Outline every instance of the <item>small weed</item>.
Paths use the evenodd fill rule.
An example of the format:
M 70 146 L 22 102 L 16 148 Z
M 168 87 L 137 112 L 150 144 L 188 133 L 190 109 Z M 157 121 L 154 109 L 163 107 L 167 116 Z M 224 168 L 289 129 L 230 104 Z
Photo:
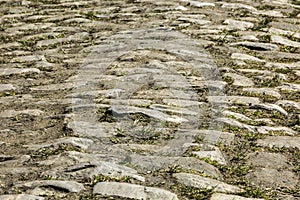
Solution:
M 298 37 L 293 36 L 296 34 L 294 32 L 293 34 L 289 34 L 285 35 L 284 36 L 293 41 L 300 42 L 300 38 Z
M 280 51 L 285 52 L 291 53 L 295 53 L 298 49 L 299 48 L 284 45 L 281 45 L 280 47 Z
M 195 138 L 195 141 L 193 142 L 198 143 L 200 144 L 204 142 L 205 136 L 201 135 L 197 135 Z
M 299 5 L 300 5 L 300 0 L 291 0 L 292 4 Z
M 242 133 L 241 136 L 247 140 L 253 142 L 259 139 L 262 139 L 264 136 L 261 134 L 257 133 Z
M 97 18 L 95 15 L 95 12 L 91 11 L 88 11 L 88 12 L 84 14 L 87 18 L 93 20 Z
M 166 171 L 167 173 L 171 173 L 170 174 L 183 172 L 183 168 L 180 166 L 176 164 L 169 166 L 168 167 Z
M 241 132 L 241 129 L 237 127 L 229 125 L 225 125 L 227 126 L 224 126 L 224 131 L 233 132 Z
M 258 24 L 251 29 L 254 31 L 260 31 L 268 26 L 269 23 L 273 21 L 274 18 L 272 17 L 267 17 L 269 16 L 265 17 L 264 17 Z
M 291 18 L 296 18 L 298 16 L 299 12 L 299 10 L 293 10 L 292 12 L 288 14 L 288 17 Z M 300 2 L 299 0 L 298 1 Z
M 218 43 L 216 44 L 221 46 L 225 44 L 226 43 L 228 43 L 228 36 L 230 35 L 236 37 L 240 36 L 239 35 L 235 30 L 224 30 L 226 29 L 222 30 L 221 35 L 216 39 L 214 40 Z
M 239 92 L 238 95 L 245 96 L 257 97 L 263 100 L 262 101 L 262 102 L 266 102 L 273 103 L 277 101 L 278 100 L 277 97 L 271 96 L 265 93 L 260 94 L 262 93 L 250 92 Z
M 219 166 L 219 163 L 217 161 L 210 159 L 212 158 L 204 157 L 205 158 L 201 158 L 199 159 L 205 162 L 214 166 Z
M 271 36 L 269 34 L 265 34 L 265 35 L 258 36 L 260 42 L 267 43 L 269 43 L 271 40 Z
M 15 94 L 15 92 L 4 92 L 4 94 L 3 92 L 1 96 L 0 94 L 1 97 L 6 96 L 14 96 Z
M 293 69 L 289 68 L 277 68 L 279 69 L 275 69 L 275 71 L 276 73 L 289 74 L 293 72 Z
M 43 180 L 53 180 L 53 177 L 49 175 L 47 175 L 43 177 Z
M 117 137 L 110 137 L 109 140 L 111 142 L 114 144 L 116 144 L 120 143 L 120 139 Z
M 94 176 L 90 181 L 90 182 L 93 186 L 94 185 L 99 182 L 112 182 L 110 181 L 119 182 L 132 183 L 132 181 L 133 181 L 131 177 L 126 176 L 118 178 L 114 178 L 102 175 L 103 174 L 101 174 Z
M 18 42 L 22 44 L 23 46 L 32 47 L 35 45 L 36 45 L 37 42 L 33 40 L 19 40 Z
M 232 84 L 234 81 L 234 79 L 230 77 L 226 76 L 224 76 L 223 75 L 222 80 L 226 82 L 230 85 L 232 85 Z
M 246 106 L 237 106 L 229 108 L 230 111 L 242 114 L 246 113 Z
M 112 111 L 110 110 L 99 109 L 97 112 L 97 115 L 100 122 L 116 122 L 116 118 L 113 115 Z
M 245 197 L 260 198 L 268 199 L 268 196 L 266 191 L 261 189 L 262 188 L 249 187 L 243 188 L 245 191 L 239 194 L 240 195 Z
M 269 87 L 267 88 L 275 87 L 281 85 L 282 81 L 282 80 L 277 74 L 275 75 L 271 78 L 267 79 L 264 79 L 257 83 L 259 86 L 264 87 Z
M 161 127 L 166 128 L 177 128 L 180 124 L 179 123 L 164 121 L 161 122 Z
M 141 125 L 145 126 L 149 124 L 151 122 L 151 118 L 150 117 L 146 115 L 141 113 L 136 113 L 138 114 L 129 114 L 129 119 L 133 121 L 134 125 Z
M 223 170 L 226 169 L 225 171 L 227 171 L 226 174 L 231 176 L 235 175 L 233 176 L 239 176 L 237 177 L 243 176 L 248 174 L 251 169 L 251 167 L 247 165 L 236 165 L 231 167 L 225 166 L 222 168 Z
M 269 5 L 264 4 L 266 5 L 261 5 L 257 7 L 257 9 L 262 10 L 272 10 L 276 7 Z
M 300 96 L 299 91 L 281 91 L 282 97 L 282 99 L 291 100 L 298 101 L 300 98 Z
M 31 158 L 36 159 L 44 159 L 48 158 L 48 157 L 53 155 L 57 155 L 65 151 L 77 151 L 81 152 L 82 150 L 78 147 L 72 146 L 74 145 L 65 144 L 61 144 L 56 147 L 53 146 L 48 148 L 43 148 L 35 152 L 31 153 Z
M 121 128 L 116 128 L 116 132 L 115 130 L 116 134 L 115 137 L 125 137 L 126 135 L 125 136 L 125 131 Z
M 189 186 L 186 186 L 179 183 L 180 184 L 172 185 L 171 188 L 172 190 L 180 193 L 181 195 L 190 199 L 201 200 L 205 200 L 210 199 L 211 195 L 213 194 L 214 188 L 208 189 L 201 189 Z

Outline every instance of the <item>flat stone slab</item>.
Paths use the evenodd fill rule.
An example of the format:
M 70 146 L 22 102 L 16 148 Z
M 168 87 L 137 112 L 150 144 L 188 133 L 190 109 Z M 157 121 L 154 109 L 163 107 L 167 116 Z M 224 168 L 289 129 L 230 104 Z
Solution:
M 249 87 L 254 86 L 254 82 L 250 79 L 244 76 L 239 75 L 234 73 L 226 73 L 223 75 L 231 78 L 234 80 L 233 85 L 236 86 Z
M 273 10 L 267 10 L 263 11 L 253 12 L 253 14 L 264 15 L 262 16 L 277 17 L 284 17 L 284 16 L 281 12 Z
M 111 109 L 116 117 L 131 114 L 138 113 L 142 113 L 150 117 L 163 121 L 173 122 L 177 123 L 188 122 L 188 120 L 184 118 L 178 117 L 174 115 L 172 115 L 172 116 L 162 112 L 156 110 L 150 109 L 142 108 L 131 106 L 112 106 Z
M 236 119 L 247 122 L 247 121 L 251 121 L 252 120 L 248 117 L 242 114 L 233 112 L 226 110 L 222 113 L 226 116 L 231 116 L 235 118 Z
M 300 38 L 300 33 L 293 31 L 286 30 L 280 29 L 278 28 L 282 28 L 284 27 L 273 28 L 275 27 L 270 27 L 268 30 L 269 33 L 272 33 L 276 35 L 281 35 L 286 36 L 284 35 L 292 36 L 296 38 Z
M 193 96 L 189 93 L 183 90 L 176 89 L 172 89 L 170 88 L 171 89 L 153 90 L 149 90 L 139 91 L 137 92 L 137 96 L 141 97 L 145 99 L 150 97 L 155 98 L 167 99 L 172 98 L 187 100 L 190 100 L 195 98 L 195 96 Z
M 209 102 L 214 103 L 224 104 L 237 105 L 249 105 L 256 104 L 260 103 L 260 102 L 259 98 L 255 97 L 241 96 L 208 96 L 207 98 Z
M 267 126 L 258 126 L 260 127 L 256 127 L 257 132 L 258 132 L 262 134 L 266 134 L 274 132 L 280 132 L 288 135 L 293 136 L 297 134 L 298 133 L 290 128 L 286 127 Z
M 10 102 L 13 102 L 17 104 L 18 103 L 23 103 L 23 104 L 33 100 L 33 97 L 31 95 L 27 94 L 23 95 L 19 95 L 11 96 L 0 97 L 0 103 L 3 105 L 9 105 Z
M 232 59 L 235 59 L 245 61 L 255 62 L 264 63 L 265 61 L 250 55 L 241 53 L 233 53 L 231 56 Z
M 43 114 L 44 112 L 40 110 L 36 109 L 30 109 L 26 110 L 19 111 L 11 110 L 6 110 L 0 113 L 0 118 L 9 118 L 14 117 L 18 115 L 23 114 L 33 116 L 39 116 Z
M 292 171 L 280 170 L 269 168 L 258 168 L 246 175 L 246 177 L 250 182 L 252 184 L 261 186 L 266 187 L 285 188 L 294 189 L 296 188 L 298 183 L 299 183 L 299 177 L 293 172 Z
M 91 179 L 95 177 L 95 176 L 102 175 L 110 178 L 121 179 L 127 177 L 143 182 L 145 182 L 145 178 L 139 175 L 137 171 L 131 168 L 113 163 L 114 162 L 109 162 L 94 160 L 91 159 L 89 162 L 83 162 L 69 166 L 64 166 L 58 167 L 42 173 L 43 176 L 50 176 L 54 178 L 57 178 L 62 177 L 66 179 L 72 179 L 82 177 L 82 179 Z
M 284 69 L 300 69 L 300 62 L 283 63 L 277 63 L 269 62 L 265 64 L 265 67 L 269 68 Z
M 11 84 L 0 84 L 0 92 L 9 91 L 15 90 L 16 88 Z
M 260 167 L 278 169 L 286 169 L 289 167 L 287 158 L 283 155 L 278 153 L 258 152 L 254 152 L 256 153 L 252 153 L 248 154 L 248 158 L 247 163 L 255 167 Z
M 211 177 L 221 178 L 222 176 L 217 168 L 205 162 L 195 158 L 181 157 L 175 157 L 153 156 L 148 156 L 132 155 L 131 158 L 131 164 L 135 166 L 137 168 L 139 168 L 144 171 L 155 171 L 169 168 L 171 166 L 177 165 L 182 168 L 188 170 L 193 170 L 195 171 L 204 173 Z
M 16 188 L 33 188 L 31 189 L 38 187 L 46 187 L 46 186 L 50 187 L 59 188 L 66 191 L 73 193 L 78 193 L 85 189 L 83 184 L 73 181 L 69 181 L 51 180 L 43 180 L 39 181 L 35 181 L 23 183 L 15 185 Z
M 191 6 L 200 8 L 205 7 L 214 7 L 215 5 L 214 3 L 206 2 L 202 2 L 190 0 L 181 0 L 179 1 L 187 3 Z
M 289 108 L 300 109 L 300 102 L 293 101 L 287 100 L 280 100 L 278 101 L 274 104 L 281 106 L 285 108 Z
M 45 57 L 41 55 L 29 55 L 27 56 L 23 56 L 17 57 L 12 59 L 12 62 L 33 62 L 45 60 Z
M 283 79 L 285 78 L 283 74 L 279 74 L 278 72 L 278 74 L 273 72 L 268 70 L 253 69 L 249 69 L 245 68 L 247 69 L 238 69 L 236 70 L 244 74 L 249 74 L 256 77 L 264 77 L 262 78 L 269 77 L 274 77 L 272 76 L 278 75 L 279 77 L 279 78 Z M 260 76 L 257 75 L 262 75 Z
M 206 189 L 210 190 L 211 189 L 215 192 L 234 193 L 242 192 L 243 190 L 240 188 L 236 186 L 230 185 L 220 181 L 214 179 L 202 177 L 202 176 L 192 174 L 184 173 L 176 173 L 172 175 L 177 179 L 178 182 L 190 187 L 195 187 L 201 189 Z
M 222 3 L 221 1 L 222 5 L 221 7 L 223 8 L 232 9 L 246 9 L 250 11 L 257 11 L 257 9 L 252 6 L 240 3 Z
M 225 144 L 229 145 L 234 141 L 235 137 L 235 135 L 233 133 L 225 132 L 214 130 L 197 130 L 197 133 L 205 138 L 206 142 L 216 142 L 218 141 Z
M 0 200 L 43 200 L 46 198 L 42 197 L 33 195 L 25 194 L 20 194 L 16 195 L 0 195 Z
M 255 132 L 254 128 L 253 126 L 242 123 L 236 120 L 231 118 L 227 118 L 223 117 L 224 118 L 217 118 L 216 120 L 221 123 L 227 124 L 228 125 L 233 126 L 238 128 L 247 130 L 251 132 Z
M 81 121 L 80 120 L 76 121 L 68 122 L 67 127 L 73 130 L 75 134 L 77 134 L 82 137 L 90 137 L 101 138 L 106 137 L 113 136 L 114 130 L 115 129 L 111 127 L 111 125 L 102 123 L 101 124 L 96 122 L 90 121 L 92 122 Z
M 215 91 L 213 90 L 220 91 L 224 91 L 225 87 L 228 85 L 227 82 L 223 81 L 210 81 L 212 80 L 204 81 L 199 81 L 195 80 L 197 81 L 192 81 L 192 83 L 194 87 L 207 88 L 211 91 Z
M 297 48 L 300 48 L 300 43 L 298 42 L 293 41 L 282 37 L 280 36 L 272 35 L 271 37 L 271 41 L 274 43 L 280 44 L 282 45 L 289 46 Z
M 248 92 L 252 94 L 262 95 L 266 95 L 274 97 L 279 99 L 280 97 L 281 99 L 281 95 L 276 89 L 268 88 L 244 88 L 242 89 L 244 92 Z
M 158 145 L 142 144 L 117 144 L 113 146 L 116 146 L 122 149 L 129 151 L 138 151 L 151 152 L 155 152 L 160 150 L 161 148 L 162 147 Z
M 182 115 L 191 115 L 195 116 L 198 115 L 198 112 L 194 111 L 184 108 L 179 108 L 174 106 L 170 106 L 161 104 L 153 104 L 149 106 L 149 108 L 155 110 L 160 111 L 164 113 L 172 113 Z
M 265 199 L 251 198 L 246 198 L 241 196 L 235 195 L 231 195 L 219 193 L 215 193 L 211 196 L 210 200 L 263 200 Z
M 52 148 L 59 147 L 59 145 L 69 144 L 70 145 L 81 148 L 82 149 L 86 150 L 94 143 L 93 140 L 88 139 L 84 138 L 70 137 L 66 137 L 68 138 L 64 138 L 58 139 L 56 140 L 51 143 L 45 143 L 41 144 L 29 145 L 24 146 L 24 147 L 28 147 L 29 149 L 37 151 L 38 150 L 45 148 Z
M 204 144 L 192 143 L 188 143 L 184 145 L 188 147 L 198 147 L 201 149 L 198 151 L 193 151 L 192 153 L 197 156 L 201 158 L 208 158 L 212 160 L 217 162 L 222 165 L 226 165 L 227 164 L 226 160 L 223 155 L 221 151 L 220 151 L 218 147 L 212 145 Z
M 167 104 L 168 105 L 174 106 L 187 107 L 192 107 L 201 105 L 201 102 L 192 100 L 188 100 L 176 99 L 163 99 L 163 103 Z
M 232 46 L 242 46 L 250 49 L 257 50 L 261 50 L 268 51 L 266 50 L 273 51 L 277 50 L 279 49 L 277 45 L 273 44 L 264 43 L 248 42 L 239 42 L 230 44 Z
M 56 155 L 51 156 L 46 160 L 36 162 L 41 166 L 50 166 L 54 168 L 59 167 L 63 167 L 63 169 L 65 169 L 71 166 L 75 166 L 76 169 L 77 164 L 84 163 L 92 163 L 98 160 L 100 160 L 106 162 L 118 163 L 124 160 L 123 156 L 124 157 L 122 153 L 121 153 L 117 155 L 112 155 L 92 153 L 84 153 L 76 151 L 66 151 L 66 152 Z M 92 167 L 96 167 L 95 163 Z M 116 147 L 113 148 L 116 149 Z M 122 156 L 119 155 L 121 154 Z M 54 171 L 56 170 L 55 168 Z
M 278 105 L 269 103 L 261 103 L 257 104 L 254 104 L 249 107 L 252 109 L 262 109 L 270 111 L 277 111 L 286 116 L 288 116 L 288 112 L 283 109 L 283 108 Z
M 142 107 L 147 107 L 151 105 L 152 103 L 152 101 L 151 100 L 141 99 L 128 99 L 124 100 L 120 99 L 108 99 L 106 100 L 102 100 L 103 103 L 107 103 L 106 102 L 112 105 L 126 105 Z
M 224 21 L 225 22 L 223 23 L 228 25 L 228 28 L 233 29 L 243 30 L 244 31 L 248 29 L 253 27 L 254 25 L 253 23 L 244 21 L 237 20 L 231 19 L 227 19 Z
M 300 149 L 300 137 L 284 136 L 270 136 L 264 139 L 260 139 L 257 141 L 257 145 L 265 147 L 279 147 L 279 148 L 283 147 L 292 148 L 296 148 Z
M 300 27 L 295 24 L 286 22 L 279 22 L 273 21 L 272 23 L 271 21 L 269 25 L 274 28 L 278 28 L 279 30 L 279 28 L 290 31 L 298 32 L 300 31 Z
M 3 68 L 1 69 L 0 70 L 0 77 L 2 74 L 2 76 L 4 75 L 5 76 L 17 74 L 21 74 L 36 73 L 40 73 L 40 70 L 36 68 Z
M 147 187 L 133 184 L 116 182 L 100 182 L 95 185 L 93 191 L 94 194 L 99 194 L 105 196 L 114 196 L 127 198 L 139 200 L 151 199 L 160 200 L 178 200 L 176 194 L 175 194 L 163 189 L 151 187 Z
M 281 91 L 286 91 L 299 92 L 300 90 L 300 84 L 296 84 L 284 82 L 285 83 L 281 83 L 283 84 L 275 88 Z
M 35 91 L 52 91 L 61 90 L 70 89 L 76 86 L 75 85 L 74 83 L 62 83 L 60 84 L 50 84 L 43 86 L 39 86 L 30 88 L 30 90 Z

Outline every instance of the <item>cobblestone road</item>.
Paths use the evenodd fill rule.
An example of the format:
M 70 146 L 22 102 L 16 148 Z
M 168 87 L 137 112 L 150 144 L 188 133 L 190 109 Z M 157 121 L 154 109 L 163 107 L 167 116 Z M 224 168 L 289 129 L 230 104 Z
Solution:
M 261 1 L 239 0 L 226 1 L 160 0 L 87 0 L 83 1 L 63 0 L 0 0 L 0 120 L 0 200 L 17 199 L 105 199 L 174 200 L 181 199 L 240 200 L 264 199 L 271 200 L 300 200 L 300 139 L 299 135 L 300 103 L 300 4 L 299 0 L 267 0 Z

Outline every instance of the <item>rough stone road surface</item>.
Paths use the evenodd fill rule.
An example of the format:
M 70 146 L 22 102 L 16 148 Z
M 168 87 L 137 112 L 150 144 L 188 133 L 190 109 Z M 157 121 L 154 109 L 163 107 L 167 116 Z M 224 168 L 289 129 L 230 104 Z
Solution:
M 0 200 L 93 199 L 181 200 L 193 199 L 228 200 L 300 200 L 300 30 L 300 0 L 205 0 L 78 0 L 0 0 Z

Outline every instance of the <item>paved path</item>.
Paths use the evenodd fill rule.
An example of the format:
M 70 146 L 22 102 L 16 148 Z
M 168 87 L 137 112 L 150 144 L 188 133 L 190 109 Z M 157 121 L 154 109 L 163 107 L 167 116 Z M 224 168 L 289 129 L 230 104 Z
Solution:
M 51 0 L 22 1 L 0 0 L 0 78 L 1 123 L 0 128 L 0 199 L 151 199 L 155 200 L 198 199 L 225 200 L 279 199 L 300 200 L 299 176 L 300 156 L 299 122 L 300 32 L 300 3 L 296 0 L 252 1 L 198 1 L 184 0 L 158 1 L 154 0 L 100 1 L 83 1 Z

